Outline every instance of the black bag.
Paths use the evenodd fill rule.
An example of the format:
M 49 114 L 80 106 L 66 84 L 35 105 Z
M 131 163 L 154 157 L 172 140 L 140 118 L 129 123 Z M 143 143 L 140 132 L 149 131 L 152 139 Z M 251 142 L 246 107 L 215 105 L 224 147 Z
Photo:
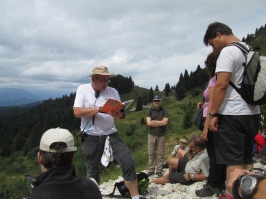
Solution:
M 202 131 L 204 126 L 203 123 L 203 109 L 202 107 L 198 109 L 194 116 L 192 120 L 192 122 L 198 129 Z
M 147 190 L 149 185 L 149 179 L 146 173 L 142 172 L 141 172 L 137 174 L 138 190 L 140 195 L 144 194 Z M 124 181 L 119 181 L 121 182 L 116 182 L 114 186 L 113 192 L 107 195 L 102 195 L 104 196 L 108 196 L 110 197 L 115 196 L 114 193 L 116 188 L 118 188 L 118 190 L 122 196 L 126 197 L 130 197 L 130 194 L 128 188 L 125 186 Z

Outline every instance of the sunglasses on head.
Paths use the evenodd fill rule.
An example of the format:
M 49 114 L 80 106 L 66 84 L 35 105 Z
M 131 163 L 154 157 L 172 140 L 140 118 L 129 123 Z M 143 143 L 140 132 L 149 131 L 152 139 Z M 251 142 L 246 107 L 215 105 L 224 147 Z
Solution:
M 152 100 L 155 102 L 160 102 L 162 100 Z

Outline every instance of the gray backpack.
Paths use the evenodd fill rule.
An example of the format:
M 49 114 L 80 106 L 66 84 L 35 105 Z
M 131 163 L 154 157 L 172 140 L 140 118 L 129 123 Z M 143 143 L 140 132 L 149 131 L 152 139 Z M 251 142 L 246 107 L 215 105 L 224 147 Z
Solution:
M 228 45 L 231 46 L 235 46 L 239 48 L 244 54 L 246 58 L 246 62 L 242 64 L 244 68 L 245 67 L 243 75 L 243 79 L 240 88 L 237 88 L 230 80 L 230 85 L 235 89 L 248 104 L 257 105 L 259 105 L 266 104 L 266 57 L 264 56 L 259 55 L 258 53 L 253 51 L 252 48 L 248 48 L 244 45 L 239 42 L 234 42 Z

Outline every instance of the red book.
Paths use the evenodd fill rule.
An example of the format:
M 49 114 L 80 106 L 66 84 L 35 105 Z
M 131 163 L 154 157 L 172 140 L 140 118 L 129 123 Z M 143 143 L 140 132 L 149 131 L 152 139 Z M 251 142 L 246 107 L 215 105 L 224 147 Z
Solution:
M 109 98 L 100 110 L 100 112 L 107 113 L 112 112 L 110 111 L 118 112 L 119 110 L 128 108 L 130 104 L 134 101 L 134 99 L 123 102 L 120 101 L 115 99 Z

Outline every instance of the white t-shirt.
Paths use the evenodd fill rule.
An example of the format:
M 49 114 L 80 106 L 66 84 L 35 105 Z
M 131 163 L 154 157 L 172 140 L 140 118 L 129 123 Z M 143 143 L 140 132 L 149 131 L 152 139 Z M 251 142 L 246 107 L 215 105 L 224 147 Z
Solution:
M 209 163 L 209 158 L 206 149 L 204 149 L 204 150 L 193 156 L 192 156 L 191 160 L 187 162 L 185 169 L 186 174 L 187 173 L 198 174 L 203 173 L 204 175 L 204 176 L 208 177 L 209 173 L 210 164 Z
M 238 88 L 242 85 L 241 84 L 243 77 L 243 73 L 244 69 L 243 64 L 245 61 L 245 57 L 241 50 L 238 47 L 234 46 L 228 46 L 224 48 L 223 48 L 221 52 L 217 61 L 216 72 L 216 73 L 221 72 L 227 72 L 231 73 L 231 77 L 230 81 L 235 84 Z M 219 113 L 223 115 L 250 115 L 259 114 L 260 110 L 259 106 L 247 104 L 237 92 L 234 88 L 229 85 L 227 89 L 225 97 L 223 102 L 219 110 Z M 243 43 L 241 43 L 245 45 L 247 44 Z
M 103 91 L 99 93 L 101 94 L 99 96 L 96 100 L 94 88 L 93 89 L 91 84 L 85 84 L 79 86 L 76 93 L 76 99 L 75 97 L 74 107 L 81 107 L 90 108 L 103 106 L 107 99 L 112 98 L 121 101 L 118 92 L 114 88 L 108 87 Z M 107 135 L 116 132 L 117 130 L 114 123 L 114 118 L 108 114 L 102 113 L 97 113 L 94 118 L 94 126 L 93 123 L 93 117 L 82 117 L 81 120 L 81 131 L 85 128 L 84 132 L 85 132 L 90 135 L 96 136 L 103 135 Z

